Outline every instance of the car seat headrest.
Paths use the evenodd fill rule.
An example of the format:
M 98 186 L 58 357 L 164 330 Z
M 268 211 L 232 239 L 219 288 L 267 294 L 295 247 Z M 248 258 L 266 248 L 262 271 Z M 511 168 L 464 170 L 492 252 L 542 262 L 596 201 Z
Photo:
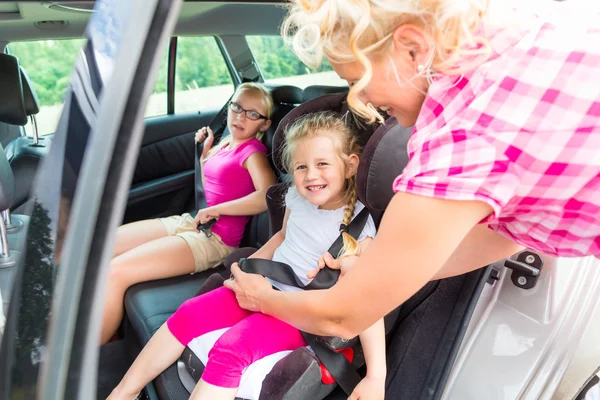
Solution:
M 402 127 L 395 118 L 390 118 L 375 131 L 364 148 L 361 157 L 356 180 L 358 197 L 362 203 L 371 210 L 384 211 L 394 195 L 392 188 L 395 178 L 402 173 L 409 160 L 407 145 L 414 128 Z
M 346 100 L 347 92 L 340 92 L 321 96 L 300 105 L 288 113 L 281 121 L 278 126 L 273 139 L 273 146 L 272 153 L 273 163 L 281 174 L 287 174 L 286 169 L 282 162 L 282 152 L 285 140 L 285 134 L 287 127 L 291 124 L 298 118 L 309 113 L 324 111 L 329 111 L 338 113 L 345 116 L 347 123 L 351 124 L 357 135 L 359 146 L 362 148 L 378 125 L 367 125 L 356 118 L 349 110 Z
M 22 80 L 18 60 L 15 56 L 0 53 L 0 88 L 2 88 L 2 93 L 0 99 L 0 121 L 12 125 L 19 125 L 24 126 L 27 122 L 27 115 L 24 104 Z
M 305 88 L 302 93 L 302 102 L 307 102 L 321 96 L 328 94 L 341 93 L 345 93 L 349 90 L 348 86 L 335 86 L 317 85 L 313 85 Z
M 23 96 L 25 111 L 28 116 L 33 115 L 39 113 L 39 103 L 37 95 L 31 82 L 23 67 L 20 67 L 22 83 L 23 91 Z
M 286 174 L 287 170 L 282 161 L 282 152 L 285 139 L 285 134 L 286 128 L 298 118 L 304 115 L 312 112 L 325 111 L 341 112 L 343 103 L 346 97 L 345 93 L 322 96 L 318 98 L 300 105 L 292 110 L 282 119 L 277 128 L 273 140 L 273 145 L 272 156 L 274 164 L 281 174 Z
M 302 96 L 303 90 L 295 86 L 289 85 L 283 85 L 281 86 L 268 86 L 271 90 L 271 94 L 273 98 L 274 104 L 287 104 L 294 105 L 302 103 Z

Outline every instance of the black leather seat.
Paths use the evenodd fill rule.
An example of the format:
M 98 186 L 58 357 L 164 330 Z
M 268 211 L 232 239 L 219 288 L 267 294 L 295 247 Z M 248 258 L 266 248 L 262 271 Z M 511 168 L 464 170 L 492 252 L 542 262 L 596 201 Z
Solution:
M 125 294 L 125 308 L 128 320 L 139 343 L 144 344 L 149 340 L 152 335 L 184 301 L 194 296 L 208 276 L 216 272 L 225 273 L 225 269 L 221 267 L 204 272 L 180 277 L 142 283 L 132 286 Z M 267 147 L 269 159 L 271 159 L 273 140 L 277 127 L 282 118 L 298 104 L 302 101 L 302 90 L 294 86 L 272 86 L 271 89 L 275 105 L 272 116 L 273 123 L 265 135 L 263 141 Z M 252 217 L 246 228 L 245 235 L 241 246 L 259 247 L 267 241 L 270 236 L 269 219 L 267 212 L 262 214 Z
M 11 211 L 19 212 L 23 210 L 24 206 L 28 199 L 34 179 L 40 160 L 48 154 L 50 138 L 43 138 L 36 144 L 30 136 L 20 136 L 9 142 L 5 147 L 4 151 L 11 167 L 15 178 L 15 193 Z M 15 71 L 15 64 L 10 61 L 11 56 L 2 54 L 0 59 L 4 59 L 0 73 L 0 78 L 3 88 L 8 87 L 0 95 L 1 99 L 0 104 L 11 108 L 12 114 L 5 121 L 11 124 L 25 126 L 29 116 L 35 124 L 35 116 L 39 111 L 38 99 L 33 87 L 24 69 L 18 66 Z M 21 93 L 15 88 L 20 88 Z

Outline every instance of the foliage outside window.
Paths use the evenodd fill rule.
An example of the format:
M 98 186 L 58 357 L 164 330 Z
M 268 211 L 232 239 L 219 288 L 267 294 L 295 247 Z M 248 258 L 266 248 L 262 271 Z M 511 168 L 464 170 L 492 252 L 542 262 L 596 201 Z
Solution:
M 266 82 L 286 84 L 294 85 L 303 88 L 310 85 L 346 85 L 348 84 L 337 76 L 325 58 L 318 70 L 312 70 L 302 63 L 292 51 L 284 42 L 282 37 L 278 36 L 247 36 L 246 38 L 249 46 L 261 70 Z
M 32 82 L 40 103 L 40 111 L 37 116 L 38 130 L 41 135 L 54 133 L 63 107 L 64 96 L 69 85 L 76 58 L 79 51 L 85 43 L 84 39 L 68 39 L 63 40 L 51 40 L 9 43 L 8 52 L 18 58 L 20 64 L 26 71 Z M 26 128 L 28 134 L 33 135 L 29 124 Z

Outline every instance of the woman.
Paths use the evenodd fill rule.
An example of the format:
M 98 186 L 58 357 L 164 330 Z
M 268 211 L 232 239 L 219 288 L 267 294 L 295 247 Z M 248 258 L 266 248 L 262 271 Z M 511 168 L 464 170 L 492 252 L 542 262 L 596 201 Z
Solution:
M 600 30 L 594 28 L 599 14 L 574 10 L 559 2 L 535 3 L 557 13 L 542 17 L 512 10 L 501 13 L 489 9 L 489 1 L 423 0 L 388 0 L 347 2 L 340 0 L 316 1 L 296 0 L 283 28 L 296 53 L 308 64 L 317 64 L 324 54 L 338 74 L 350 83 L 349 103 L 357 114 L 375 120 L 374 107 L 386 110 L 405 126 L 416 126 L 408 146 L 410 160 L 404 172 L 394 182 L 395 195 L 387 209 L 375 240 L 341 281 L 329 290 L 294 293 L 275 292 L 264 278 L 243 273 L 237 268 L 232 269 L 234 280 L 225 283 L 234 290 L 242 308 L 266 313 L 311 333 L 352 338 L 413 295 L 429 281 L 466 273 L 511 255 L 525 247 L 553 256 L 600 256 L 600 103 L 600 85 L 590 83 L 600 72 Z M 504 16 L 506 23 L 486 21 L 487 15 Z M 319 304 L 338 304 L 336 308 L 320 308 Z

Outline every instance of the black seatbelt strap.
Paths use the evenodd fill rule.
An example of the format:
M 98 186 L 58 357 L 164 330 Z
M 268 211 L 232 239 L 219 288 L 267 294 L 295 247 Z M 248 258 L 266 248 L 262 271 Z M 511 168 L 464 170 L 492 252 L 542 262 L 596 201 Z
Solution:
M 339 277 L 340 271 L 332 269 L 327 266 L 319 271 L 316 276 L 309 284 L 305 285 L 298 278 L 291 267 L 287 264 L 270 260 L 255 258 L 249 258 L 239 260 L 239 267 L 245 272 L 258 274 L 269 278 L 277 282 L 307 290 L 317 290 L 330 288 L 336 283 Z M 363 208 L 348 226 L 347 231 L 353 238 L 358 239 L 368 220 L 369 212 L 367 208 Z M 343 246 L 343 238 L 341 233 L 328 251 L 335 259 Z
M 239 266 L 244 272 L 260 274 L 275 281 L 307 290 L 324 289 L 331 287 L 336 283 L 339 277 L 340 271 L 326 267 L 320 270 L 315 278 L 307 285 L 303 285 L 290 266 L 286 264 L 269 260 L 253 258 L 239 260 Z M 301 333 L 318 358 L 346 394 L 350 395 L 361 380 L 360 376 L 352 365 L 343 354 L 335 352 L 318 341 L 316 335 L 301 331 Z M 368 220 L 369 212 L 366 206 L 351 222 L 346 230 L 353 238 L 358 239 Z M 327 251 L 336 258 L 343 246 L 343 236 L 341 234 Z
M 196 143 L 195 150 L 194 173 L 195 171 L 195 202 L 196 212 L 200 209 L 202 199 L 204 195 L 204 191 L 202 181 L 202 175 L 200 159 L 202 153 L 204 141 L 200 143 Z M 225 118 L 226 112 L 233 95 L 232 95 L 211 121 L 208 126 L 213 132 L 215 137 L 213 144 L 214 146 L 220 140 L 221 132 L 225 128 L 226 122 L 222 119 Z

